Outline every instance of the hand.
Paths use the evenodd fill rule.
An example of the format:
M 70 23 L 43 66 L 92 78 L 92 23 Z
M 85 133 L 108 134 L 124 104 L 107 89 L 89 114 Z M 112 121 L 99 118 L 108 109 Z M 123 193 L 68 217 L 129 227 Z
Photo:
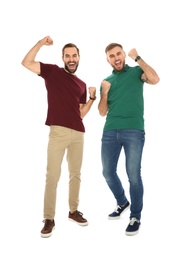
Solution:
M 95 96 L 96 98 L 96 87 L 89 87 L 88 89 L 90 97 L 94 98 Z
M 138 55 L 137 50 L 134 48 L 130 50 L 128 54 L 128 56 L 134 60 L 135 60 Z
M 108 93 L 110 89 L 111 83 L 105 80 L 103 80 L 101 84 L 102 88 L 102 92 L 103 94 L 107 94 Z
M 45 37 L 41 40 L 40 41 L 41 45 L 49 45 L 47 46 L 53 45 L 53 41 L 50 36 L 47 36 Z

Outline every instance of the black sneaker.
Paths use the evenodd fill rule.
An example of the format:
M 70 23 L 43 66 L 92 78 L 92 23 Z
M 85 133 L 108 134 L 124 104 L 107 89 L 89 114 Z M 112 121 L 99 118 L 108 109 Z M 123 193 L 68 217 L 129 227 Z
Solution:
M 116 219 L 120 218 L 121 214 L 127 210 L 129 208 L 130 204 L 128 201 L 124 206 L 117 205 L 117 206 L 113 213 L 109 214 L 108 217 L 110 219 Z
M 140 220 L 137 219 L 133 217 L 130 221 L 129 224 L 126 229 L 125 234 L 131 236 L 136 235 L 138 233 L 141 222 L 140 224 Z
M 45 219 L 44 221 L 43 219 L 44 226 L 41 231 L 41 237 L 46 238 L 51 236 L 52 234 L 52 232 L 55 227 L 55 221 L 53 220 Z

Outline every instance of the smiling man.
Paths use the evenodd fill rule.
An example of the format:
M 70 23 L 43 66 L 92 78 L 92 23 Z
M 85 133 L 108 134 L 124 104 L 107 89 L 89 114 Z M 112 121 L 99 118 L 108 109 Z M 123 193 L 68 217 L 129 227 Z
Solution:
M 128 54 L 136 63 L 136 66 L 131 67 L 125 63 L 126 54 L 123 49 L 122 45 L 118 43 L 110 43 L 105 50 L 107 60 L 113 69 L 112 74 L 102 81 L 100 89 L 101 97 L 98 106 L 99 112 L 101 116 L 106 116 L 105 124 L 103 129 L 101 149 L 101 154 L 103 170 L 103 175 L 116 201 L 116 208 L 112 213 L 107 216 L 110 220 L 120 218 L 121 214 L 130 208 L 130 220 L 125 232 L 128 235 L 134 235 L 138 233 L 141 222 L 141 214 L 143 206 L 143 184 L 141 174 L 141 162 L 143 149 L 145 140 L 144 117 L 144 107 L 143 88 L 144 82 L 155 85 L 159 82 L 159 78 L 155 70 L 146 63 L 138 54 L 135 48 L 131 50 Z M 126 195 L 121 181 L 121 177 L 118 176 L 117 170 L 118 162 L 122 149 L 124 150 L 126 171 L 130 187 L 130 202 Z
M 55 221 L 56 195 L 57 185 L 60 178 L 62 161 L 66 150 L 69 173 L 69 212 L 68 216 L 69 220 L 73 221 L 82 226 L 88 225 L 88 221 L 84 218 L 82 213 L 78 211 L 80 186 L 81 180 L 81 170 L 83 154 L 84 136 L 85 128 L 83 124 L 83 118 L 89 111 L 96 97 L 96 87 L 88 87 L 89 96 L 89 100 L 86 101 L 87 92 L 86 87 L 86 83 L 79 79 L 75 74 L 79 64 L 80 56 L 78 47 L 74 43 L 69 43 L 64 46 L 62 50 L 62 59 L 64 63 L 64 68 L 59 67 L 56 65 L 43 63 L 35 60 L 36 55 L 42 46 L 46 45 L 48 46 L 53 45 L 53 41 L 50 36 L 46 36 L 35 45 L 27 54 L 22 61 L 22 65 L 44 79 L 47 92 L 48 107 L 47 116 L 45 124 L 50 127 L 49 139 L 47 153 L 47 165 L 46 180 L 44 200 L 44 210 L 43 215 L 44 221 L 44 226 L 41 231 L 41 237 L 48 237 L 52 235 L 52 232 L 55 227 Z

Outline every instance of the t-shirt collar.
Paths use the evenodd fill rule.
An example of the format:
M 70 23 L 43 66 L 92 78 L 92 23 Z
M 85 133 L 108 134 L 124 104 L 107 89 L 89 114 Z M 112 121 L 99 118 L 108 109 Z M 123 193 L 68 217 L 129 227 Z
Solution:
M 120 72 L 124 72 L 128 71 L 129 67 L 128 63 L 127 65 L 126 63 L 123 69 L 119 71 L 113 70 L 112 73 L 116 74 Z

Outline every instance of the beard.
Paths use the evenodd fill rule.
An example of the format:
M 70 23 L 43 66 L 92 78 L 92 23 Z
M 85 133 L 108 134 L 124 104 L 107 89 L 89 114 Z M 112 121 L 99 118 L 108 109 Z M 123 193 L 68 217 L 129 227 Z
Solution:
M 79 64 L 76 64 L 76 65 L 75 69 L 71 69 L 73 70 L 69 69 L 69 68 L 66 63 L 65 63 L 64 67 L 67 72 L 72 74 L 76 72 L 77 69 Z

